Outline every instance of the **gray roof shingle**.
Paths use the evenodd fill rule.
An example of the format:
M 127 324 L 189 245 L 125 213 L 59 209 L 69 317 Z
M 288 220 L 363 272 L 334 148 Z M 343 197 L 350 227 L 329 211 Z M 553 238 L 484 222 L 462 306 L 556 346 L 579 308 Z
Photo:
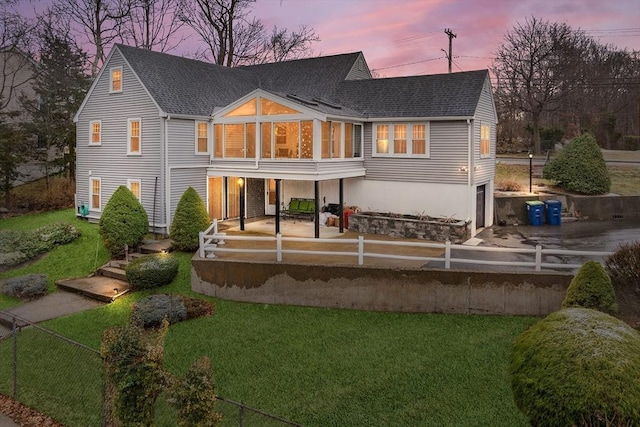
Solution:
M 204 116 L 211 115 L 216 107 L 224 107 L 256 89 L 260 88 L 283 97 L 295 96 L 287 98 L 294 102 L 327 114 L 369 118 L 382 117 L 469 117 L 474 115 L 483 86 L 488 76 L 487 70 L 435 75 L 359 80 L 345 80 L 361 52 L 233 68 L 122 45 L 116 45 L 160 107 L 167 113 Z M 341 109 L 333 108 L 330 104 L 340 105 Z M 317 102 L 318 98 L 329 103 Z

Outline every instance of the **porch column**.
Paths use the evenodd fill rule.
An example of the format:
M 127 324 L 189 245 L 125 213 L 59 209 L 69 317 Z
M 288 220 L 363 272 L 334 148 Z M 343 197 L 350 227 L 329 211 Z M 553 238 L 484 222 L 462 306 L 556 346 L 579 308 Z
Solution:
M 276 235 L 280 233 L 280 187 L 281 179 L 275 179 L 275 205 L 276 203 L 275 210 L 275 233 Z
M 238 181 L 240 189 L 239 193 L 240 193 L 239 205 L 240 211 L 240 230 L 243 231 L 245 230 L 245 223 L 244 219 L 245 215 L 245 202 L 244 198 L 245 194 L 245 181 L 243 178 L 239 178 Z
M 320 202 L 319 187 L 319 181 L 315 180 L 314 183 L 315 202 L 314 217 L 315 238 L 319 238 L 320 236 L 319 209 Z
M 344 194 L 343 183 L 344 179 L 340 177 L 339 182 L 339 208 L 338 212 L 339 218 L 339 232 L 342 233 L 344 232 L 344 215 L 343 211 L 344 201 Z

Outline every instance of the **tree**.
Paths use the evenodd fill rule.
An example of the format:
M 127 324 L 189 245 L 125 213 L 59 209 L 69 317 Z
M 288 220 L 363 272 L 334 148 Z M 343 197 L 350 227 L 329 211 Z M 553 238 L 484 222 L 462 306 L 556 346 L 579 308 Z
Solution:
M 234 66 L 286 60 L 296 58 L 309 52 L 310 43 L 320 40 L 314 31 L 304 26 L 300 27 L 299 31 L 290 33 L 285 29 L 274 28 L 272 33 L 268 34 L 260 20 L 248 15 L 255 0 L 187 0 L 181 19 L 197 33 L 207 46 L 207 51 L 199 54 L 219 65 Z
M 23 133 L 14 126 L 3 121 L 0 115 L 0 188 L 4 195 L 6 208 L 10 206 L 11 196 L 11 190 L 13 189 L 15 180 L 22 177 L 18 167 L 28 159 L 30 145 L 30 141 L 24 137 Z
M 132 248 L 140 243 L 148 231 L 149 227 L 147 215 L 143 207 L 137 199 L 126 186 L 119 186 L 108 201 L 102 213 L 99 223 L 100 233 L 103 238 L 105 245 L 110 252 L 112 256 L 117 256 L 124 255 L 126 246 Z
M 37 135 L 41 150 L 37 151 L 45 165 L 47 185 L 51 166 L 57 166 L 66 170 L 70 180 L 75 179 L 75 157 L 76 135 L 73 118 L 85 95 L 89 82 L 84 70 L 86 55 L 74 42 L 65 29 L 56 25 L 53 16 L 43 17 L 38 35 L 40 48 L 39 57 L 41 70 L 33 84 L 36 97 L 21 97 L 22 105 L 29 114 L 30 120 L 24 126 L 28 133 Z M 53 162 L 49 161 L 52 154 L 54 157 Z
M 178 38 L 178 32 L 184 25 L 184 21 L 176 18 L 183 15 L 184 2 L 173 0 L 133 0 L 130 13 L 123 17 L 119 32 L 120 37 L 123 43 L 146 49 L 166 52 L 175 48 L 183 41 L 184 37 Z
M 105 50 L 118 37 L 119 29 L 123 19 L 131 12 L 131 0 L 55 0 L 52 9 L 60 19 L 67 19 L 76 24 L 79 30 L 84 37 L 84 41 L 93 46 L 94 50 L 90 57 L 91 72 L 93 78 L 106 57 Z
M 196 191 L 192 187 L 188 187 L 182 196 L 178 203 L 170 229 L 170 234 L 173 248 L 182 251 L 191 251 L 197 249 L 199 245 L 199 232 L 206 230 L 210 223 L 206 208 L 202 200 Z
M 519 110 L 529 114 L 532 121 L 534 150 L 538 155 L 541 151 L 539 130 L 542 113 L 558 109 L 562 97 L 566 94 L 559 82 L 559 78 L 576 57 L 575 48 L 576 42 L 582 35 L 575 32 L 565 23 L 550 23 L 533 17 L 527 19 L 523 25 L 519 23 L 505 35 L 504 42 L 499 46 L 493 68 L 494 73 L 498 80 L 498 94 L 510 94 L 512 101 Z

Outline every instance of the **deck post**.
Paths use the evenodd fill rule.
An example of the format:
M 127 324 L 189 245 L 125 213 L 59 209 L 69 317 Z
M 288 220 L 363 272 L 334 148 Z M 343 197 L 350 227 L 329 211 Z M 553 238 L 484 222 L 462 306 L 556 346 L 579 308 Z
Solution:
M 279 232 L 276 236 L 276 256 L 277 262 L 282 262 L 282 236 Z
M 451 267 L 451 241 L 447 240 L 445 244 L 445 269 L 450 269 Z
M 319 188 L 319 181 L 315 180 L 314 183 L 315 205 L 314 214 L 314 216 L 315 239 L 320 237 L 319 208 L 320 201 Z
M 535 262 L 535 271 L 541 271 L 542 255 L 542 246 L 540 245 L 536 245 Z
M 280 232 L 280 185 L 281 179 L 275 179 L 275 205 L 276 203 L 275 210 L 275 232 L 277 236 Z
M 343 185 L 344 183 L 344 179 L 340 177 L 339 182 L 339 206 L 340 206 L 338 211 L 339 219 L 339 232 L 342 233 L 344 232 L 344 211 L 343 213 L 344 207 L 344 189 Z

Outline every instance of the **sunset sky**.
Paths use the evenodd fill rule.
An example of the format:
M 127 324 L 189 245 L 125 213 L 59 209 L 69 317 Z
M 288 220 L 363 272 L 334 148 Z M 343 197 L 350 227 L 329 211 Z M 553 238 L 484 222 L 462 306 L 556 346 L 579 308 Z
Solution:
M 640 52 L 640 0 L 257 0 L 253 9 L 254 15 L 260 18 L 268 30 L 275 26 L 295 30 L 301 25 L 313 28 L 322 41 L 312 45 L 313 55 L 326 55 L 358 51 L 363 51 L 370 68 L 382 77 L 443 73 L 447 72 L 447 61 L 444 50 L 448 50 L 448 38 L 443 31 L 449 27 L 457 37 L 453 41 L 454 72 L 490 68 L 493 56 L 506 33 L 516 24 L 532 16 L 553 22 L 565 22 L 575 29 L 580 29 L 601 42 Z M 179 55 L 193 53 L 200 43 L 195 35 L 172 53 Z M 51 0 L 33 0 L 22 4 L 23 10 L 43 9 Z

